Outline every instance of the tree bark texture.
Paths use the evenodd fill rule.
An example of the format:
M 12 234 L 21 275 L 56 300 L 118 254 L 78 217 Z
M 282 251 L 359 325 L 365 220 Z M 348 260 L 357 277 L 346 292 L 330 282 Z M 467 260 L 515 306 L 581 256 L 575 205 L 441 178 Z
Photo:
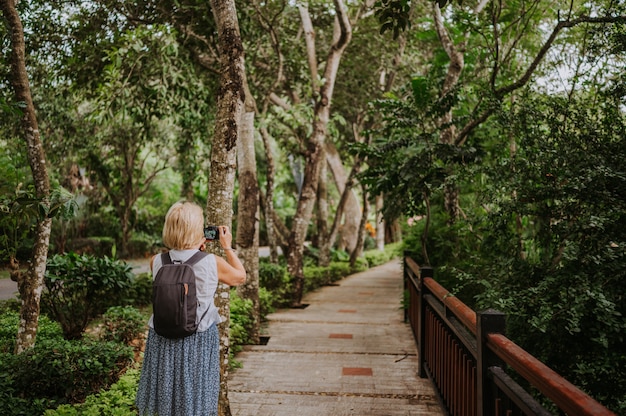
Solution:
M 362 215 L 358 233 L 358 238 L 357 243 L 354 249 L 350 255 L 350 265 L 353 269 L 356 264 L 358 258 L 362 256 L 366 231 L 366 225 L 370 207 L 369 198 L 367 191 L 363 188 L 363 215 Z
M 9 30 L 12 51 L 11 56 L 11 82 L 14 89 L 16 102 L 24 104 L 22 123 L 28 158 L 35 186 L 36 195 L 45 210 L 46 214 L 37 221 L 35 238 L 30 265 L 25 274 L 17 273 L 18 281 L 18 288 L 21 298 L 20 323 L 18 329 L 15 352 L 20 353 L 34 346 L 36 339 L 40 309 L 40 301 L 48 253 L 48 249 L 51 231 L 51 218 L 47 217 L 47 212 L 50 206 L 50 186 L 44 149 L 42 144 L 25 64 L 25 43 L 22 23 L 16 9 L 15 0 L 1 0 L 0 5 Z
M 377 195 L 375 200 L 376 218 L 376 245 L 377 249 L 381 251 L 384 250 L 385 244 L 385 224 L 382 212 L 383 207 L 384 203 L 384 199 L 382 195 Z
M 255 113 L 253 99 L 246 85 L 246 102 L 240 129 L 241 133 L 237 151 L 239 191 L 238 200 L 237 223 L 236 243 L 239 257 L 245 267 L 247 274 L 246 283 L 237 288 L 238 295 L 243 299 L 251 299 L 253 306 L 253 325 L 249 335 L 253 344 L 259 344 L 260 330 L 259 274 L 259 192 L 254 142 L 254 125 Z
M 455 45 L 443 23 L 443 18 L 438 4 L 434 1 L 433 6 L 433 10 L 435 26 L 440 41 L 450 60 L 450 61 L 440 96 L 444 97 L 452 91 L 458 83 L 464 67 L 464 58 L 465 40 L 458 46 Z M 453 181 L 446 181 L 444 192 L 445 208 L 448 215 L 448 222 L 452 224 L 455 223 L 459 215 L 459 189 Z M 441 129 L 440 138 L 440 142 L 445 144 L 454 145 L 454 141 L 456 134 L 456 128 L 453 122 L 452 108 L 448 108 L 438 121 L 439 126 Z M 465 39 L 468 37 L 469 32 L 465 32 Z
M 318 263 L 319 266 L 324 267 L 328 266 L 330 262 L 330 257 L 331 241 L 329 240 L 328 219 L 329 215 L 328 200 L 328 171 L 327 167 L 328 165 L 324 160 L 320 164 L 320 176 L 317 195 L 317 230 L 319 254 Z M 325 159 L 324 154 L 321 159 Z
M 209 179 L 206 218 L 210 224 L 225 225 L 232 225 L 233 195 L 236 172 L 237 142 L 245 98 L 244 83 L 245 70 L 243 48 L 239 30 L 235 4 L 233 0 L 211 0 L 210 4 L 216 21 L 220 59 L 220 83 L 218 93 L 216 123 L 211 156 L 211 174 Z M 229 298 L 230 288 L 220 283 L 217 292 L 216 303 L 223 321 L 220 327 L 220 355 L 221 363 L 220 370 L 221 376 L 218 412 L 219 416 L 230 416 L 231 412 L 228 397 L 228 373 L 230 310 Z M 214 246 L 213 251 L 217 250 L 220 246 Z
M 349 252 L 353 251 L 357 241 L 358 235 L 358 229 L 361 218 L 361 207 L 356 194 L 353 189 L 348 189 L 342 214 L 344 219 L 339 218 L 341 226 L 339 247 L 345 249 Z M 343 194 L 348 182 L 348 178 L 340 156 L 335 146 L 331 143 L 326 143 L 325 150 L 326 158 L 335 182 L 339 194 Z M 330 241 L 331 246 L 335 241 Z
M 266 195 L 264 199 L 261 195 L 261 202 L 265 204 L 264 210 L 267 238 L 270 254 L 270 262 L 274 264 L 278 264 L 278 254 L 277 245 L 278 245 L 275 228 L 274 215 L 275 215 L 273 202 L 274 188 L 275 166 L 270 137 L 269 133 L 265 127 L 261 127 L 260 132 L 264 144 L 267 166 Z
M 334 0 L 336 14 L 335 35 L 327 59 L 323 78 L 325 82 L 320 89 L 319 96 L 315 102 L 313 128 L 311 136 L 308 141 L 305 153 L 306 162 L 302 189 L 294 218 L 289 240 L 290 249 L 287 260 L 288 264 L 288 271 L 294 279 L 293 306 L 301 305 L 304 285 L 303 261 L 304 244 L 316 197 L 321 163 L 326 161 L 322 158 L 327 126 L 329 119 L 331 102 L 338 69 L 342 54 L 351 39 L 352 31 L 342 0 Z M 314 85 L 316 80 L 311 80 Z

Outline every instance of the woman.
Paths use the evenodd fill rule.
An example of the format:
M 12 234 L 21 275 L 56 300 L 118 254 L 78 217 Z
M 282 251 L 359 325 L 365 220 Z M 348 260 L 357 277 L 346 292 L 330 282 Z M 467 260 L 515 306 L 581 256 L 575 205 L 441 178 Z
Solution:
M 226 254 L 226 260 L 219 256 L 208 255 L 193 266 L 196 277 L 196 292 L 198 300 L 197 319 L 203 316 L 196 333 L 187 337 L 176 339 L 162 337 L 154 331 L 153 316 L 148 322 L 149 330 L 136 400 L 136 404 L 140 415 L 179 416 L 216 415 L 220 383 L 219 337 L 217 326 L 221 320 L 213 299 L 219 281 L 231 286 L 239 285 L 245 282 L 246 272 L 235 251 L 231 248 L 232 236 L 227 226 L 219 226 L 219 241 Z M 204 219 L 202 208 L 191 202 L 178 202 L 171 207 L 166 216 L 163 231 L 163 244 L 169 248 L 172 260 L 186 261 L 199 250 L 205 250 Z M 154 277 L 162 265 L 161 256 L 157 255 L 151 258 L 151 270 Z

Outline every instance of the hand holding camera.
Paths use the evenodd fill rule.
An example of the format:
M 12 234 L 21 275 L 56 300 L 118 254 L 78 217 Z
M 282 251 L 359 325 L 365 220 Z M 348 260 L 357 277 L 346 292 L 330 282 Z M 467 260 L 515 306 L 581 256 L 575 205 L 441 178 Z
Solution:
M 210 225 L 204 228 L 204 235 L 205 239 L 211 241 L 215 240 L 219 238 L 219 227 L 217 226 Z
M 230 232 L 229 227 L 225 226 L 213 226 L 211 225 L 204 228 L 204 235 L 206 240 L 209 241 L 219 240 L 221 245 L 223 249 L 228 250 L 232 250 L 231 246 L 232 244 L 232 235 Z

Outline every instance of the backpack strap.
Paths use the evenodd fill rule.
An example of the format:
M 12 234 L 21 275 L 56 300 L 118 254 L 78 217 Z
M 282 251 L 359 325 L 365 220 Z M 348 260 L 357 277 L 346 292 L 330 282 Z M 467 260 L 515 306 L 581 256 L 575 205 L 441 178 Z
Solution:
M 208 256 L 208 253 L 202 251 L 198 251 L 193 255 L 186 261 L 183 263 L 192 266 L 199 261 L 205 257 Z M 169 257 L 169 252 L 168 255 Z
M 192 266 L 203 258 L 209 254 L 207 253 L 202 251 L 198 251 L 187 260 L 184 264 L 188 264 L 188 265 Z M 161 257 L 162 265 L 170 264 L 174 263 L 171 258 L 169 252 L 161 253 Z
M 193 255 L 185 262 L 183 263 L 192 266 L 199 261 L 205 257 L 208 256 L 208 253 L 202 251 L 198 251 Z M 202 321 L 210 309 L 208 307 L 203 314 L 198 322 L 199 323 Z
M 166 253 L 162 253 L 161 256 L 162 265 L 171 264 L 173 264 L 169 252 L 164 252 Z

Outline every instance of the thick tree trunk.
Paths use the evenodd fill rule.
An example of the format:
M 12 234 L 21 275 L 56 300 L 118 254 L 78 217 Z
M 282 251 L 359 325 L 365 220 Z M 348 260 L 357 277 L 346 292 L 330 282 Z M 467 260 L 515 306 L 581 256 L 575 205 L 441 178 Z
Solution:
M 358 237 L 358 230 L 361 218 L 361 207 L 356 194 L 353 189 L 349 189 L 342 212 L 343 218 L 339 218 L 341 228 L 339 248 L 352 252 L 356 245 Z M 337 188 L 340 194 L 344 193 L 348 179 L 347 175 L 339 154 L 335 146 L 331 143 L 326 143 L 325 149 L 326 151 L 326 159 L 329 165 Z M 329 243 L 334 244 L 334 240 Z
M 305 173 L 301 194 L 298 203 L 289 240 L 290 249 L 287 260 L 288 264 L 288 271 L 294 279 L 293 306 L 301 305 L 304 285 L 303 266 L 303 258 L 304 244 L 316 196 L 320 170 L 320 164 L 326 160 L 323 156 L 323 149 L 330 112 L 331 103 L 337 72 L 342 55 L 351 38 L 351 27 L 342 0 L 334 0 L 336 15 L 335 36 L 327 59 L 323 78 L 325 82 L 320 89 L 315 105 L 314 113 L 313 132 L 307 144 Z M 308 12 L 306 5 L 300 6 L 303 24 L 306 23 Z M 315 51 L 308 50 L 308 55 L 314 55 Z M 316 84 L 317 80 L 312 78 L 312 85 Z M 310 42 L 307 42 L 307 49 L 311 48 Z M 310 68 L 313 75 L 314 70 Z
M 15 0 L 1 0 L 0 5 L 10 32 L 10 40 L 12 49 L 11 60 L 11 80 L 17 102 L 24 103 L 22 123 L 27 149 L 28 158 L 35 186 L 36 195 L 46 209 L 50 207 L 50 187 L 44 150 L 42 144 L 25 64 L 25 47 L 23 27 L 15 6 Z M 17 336 L 15 352 L 20 353 L 34 346 L 36 339 L 40 309 L 40 301 L 47 259 L 51 228 L 51 219 L 46 215 L 38 219 L 31 261 L 28 270 L 25 274 L 16 273 L 21 300 L 20 321 Z
M 325 111 L 315 112 L 323 118 L 314 122 L 314 128 L 313 135 L 309 141 L 306 156 L 307 161 L 304 172 L 304 179 L 291 232 L 288 240 L 290 249 L 287 258 L 288 273 L 293 277 L 294 285 L 293 307 L 300 306 L 303 293 L 304 283 L 303 264 L 304 244 L 306 237 L 308 228 L 316 198 L 317 189 L 322 153 L 322 144 L 326 133 L 325 129 L 328 118 L 327 108 Z
M 357 260 L 362 255 L 363 251 L 366 229 L 367 218 L 369 214 L 369 210 L 370 206 L 367 192 L 363 189 L 363 213 L 359 227 L 357 243 L 354 249 L 351 253 L 350 258 L 350 265 L 353 269 L 355 267 Z
M 209 223 L 220 225 L 232 225 L 233 194 L 236 172 L 237 142 L 245 98 L 244 85 L 244 53 L 238 23 L 234 0 L 211 0 L 211 5 L 216 23 L 220 56 L 220 83 L 218 94 L 215 134 L 213 141 L 211 157 L 211 174 L 209 180 L 206 216 Z M 230 416 L 231 412 L 228 397 L 229 340 L 230 310 L 229 298 L 230 288 L 220 283 L 216 297 L 216 303 L 223 321 L 220 327 L 220 370 L 221 376 L 218 412 L 219 416 Z M 220 247 L 216 246 L 213 251 Z
M 260 330 L 259 274 L 259 189 L 258 185 L 254 143 L 254 124 L 255 114 L 253 98 L 246 85 L 246 103 L 241 125 L 237 154 L 239 190 L 238 201 L 236 244 L 240 259 L 245 267 L 247 274 L 246 284 L 237 287 L 237 293 L 241 298 L 251 300 L 253 305 L 253 324 L 249 335 L 253 344 L 259 344 Z

